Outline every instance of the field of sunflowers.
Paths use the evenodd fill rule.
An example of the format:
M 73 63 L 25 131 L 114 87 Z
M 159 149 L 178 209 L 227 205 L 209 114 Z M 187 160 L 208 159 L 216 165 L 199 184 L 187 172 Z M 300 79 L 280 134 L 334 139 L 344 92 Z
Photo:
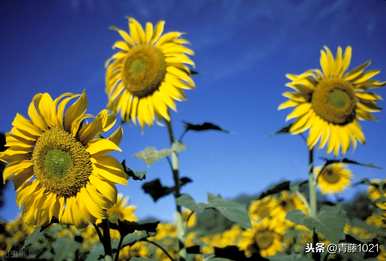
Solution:
M 245 195 L 231 199 L 209 192 L 205 202 L 200 202 L 183 190 L 193 179 L 181 175 L 180 159 L 186 149 L 184 138 L 192 133 L 213 132 L 226 135 L 230 131 L 214 122 L 184 122 L 183 133 L 177 133 L 173 116 L 178 106 L 184 106 L 186 93 L 196 89 L 195 77 L 202 73 L 195 67 L 194 44 L 189 43 L 188 34 L 169 30 L 165 21 L 140 23 L 136 18 L 128 17 L 126 26 L 111 26 L 116 35 L 116 41 L 112 43 L 114 52 L 105 64 L 105 92 L 109 101 L 100 112 L 89 111 L 87 91 L 69 92 L 65 90 L 58 97 L 46 92 L 36 93 L 27 105 L 27 110 L 16 114 L 6 133 L 2 134 L 0 155 L 2 181 L 14 189 L 20 213 L 16 219 L 0 221 L 0 256 L 5 260 L 119 260 L 142 261 L 158 260 L 167 261 L 348 260 L 386 260 L 386 179 L 373 179 L 362 177 L 358 183 L 351 182 L 354 174 L 350 168 L 382 169 L 376 164 L 365 162 L 347 156 L 348 152 L 365 145 L 366 135 L 361 122 L 375 120 L 374 113 L 382 111 L 378 104 L 382 97 L 376 92 L 386 84 L 380 70 L 370 68 L 370 61 L 352 66 L 352 58 L 357 52 L 351 46 L 321 47 L 319 60 L 314 61 L 315 66 L 300 73 L 287 73 L 287 87 L 277 88 L 277 95 L 284 97 L 276 109 L 289 112 L 275 134 L 301 140 L 308 159 L 304 164 L 309 169 L 302 180 L 284 180 L 252 195 Z M 143 132 L 150 128 L 156 128 L 168 137 L 169 147 L 163 148 L 147 147 L 135 154 L 135 158 L 149 166 L 167 161 L 173 186 L 165 186 L 159 178 L 153 179 L 144 171 L 136 171 L 125 161 L 121 161 L 115 156 L 125 149 L 120 144 L 127 124 Z M 140 219 L 136 213 L 137 206 L 130 204 L 126 194 L 118 191 L 118 185 L 126 186 L 128 182 L 141 182 L 143 191 L 155 202 L 166 196 L 174 197 L 175 214 L 167 222 L 156 218 Z M 361 186 L 365 190 L 349 200 L 341 200 L 338 195 L 349 187 Z

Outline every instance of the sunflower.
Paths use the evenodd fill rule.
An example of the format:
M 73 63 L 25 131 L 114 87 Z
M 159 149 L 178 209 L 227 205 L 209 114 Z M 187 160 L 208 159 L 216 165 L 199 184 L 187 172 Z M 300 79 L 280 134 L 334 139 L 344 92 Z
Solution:
M 29 120 L 18 113 L 12 123 L 13 127 L 10 132 L 6 134 L 6 144 L 7 150 L 0 154 L 0 159 L 8 164 L 4 170 L 4 180 L 13 180 L 17 194 L 16 199 L 17 203 L 22 209 L 22 215 L 25 222 L 30 224 L 41 225 L 48 223 L 54 218 L 61 223 L 81 225 L 100 219 L 106 218 L 106 210 L 115 203 L 117 194 L 115 184 L 127 184 L 127 178 L 120 163 L 113 157 L 106 155 L 113 151 L 120 151 L 118 144 L 122 133 L 120 127 L 107 138 L 102 138 L 101 134 L 111 129 L 115 122 L 115 117 L 104 110 L 95 117 L 86 113 L 87 105 L 87 98 L 85 93 L 79 94 L 66 93 L 53 100 L 48 93 L 39 93 L 33 97 L 28 109 Z
M 254 222 L 258 222 L 265 218 L 269 217 L 271 216 L 274 209 L 278 206 L 279 202 L 275 197 L 271 196 L 266 196 L 264 198 L 252 201 L 248 209 L 250 219 Z
M 384 179 L 373 179 L 372 181 L 371 179 L 368 189 L 368 194 L 370 199 L 375 202 L 376 206 L 381 209 L 385 211 L 386 209 L 386 188 L 385 183 L 386 185 L 386 180 Z
M 137 221 L 138 219 L 136 215 L 135 214 L 136 207 L 131 205 L 128 205 L 127 200 L 127 198 L 121 194 L 118 194 L 118 198 L 116 203 L 110 208 L 107 211 L 107 215 L 110 222 L 117 223 L 119 219 L 120 220 L 133 221 Z
M 282 191 L 277 195 L 277 199 L 278 203 L 274 209 L 272 211 L 272 216 L 276 219 L 285 219 L 287 213 L 294 210 L 298 210 L 304 213 L 304 214 L 308 214 L 309 213 L 309 209 L 307 204 L 305 200 L 301 195 L 301 194 L 297 192 L 297 193 L 286 191 Z
M 163 34 L 165 22 L 160 20 L 155 27 L 148 21 L 143 29 L 140 23 L 133 18 L 128 18 L 128 22 L 129 32 L 113 27 L 123 39 L 116 42 L 113 47 L 120 50 L 110 58 L 107 64 L 106 75 L 106 91 L 109 99 L 108 107 L 114 111 L 119 112 L 125 121 L 131 119 L 135 124 L 137 120 L 142 128 L 145 125 L 152 125 L 156 117 L 160 117 L 168 121 L 170 120 L 168 108 L 176 110 L 175 100 L 180 101 L 185 100 L 184 89 L 191 89 L 196 86 L 191 77 L 189 66 L 196 66 L 189 56 L 194 52 L 185 46 L 189 42 L 180 36 L 184 35 L 179 32 L 170 32 Z
M 282 95 L 289 99 L 278 107 L 279 110 L 294 107 L 294 110 L 287 116 L 286 120 L 297 119 L 292 123 L 289 131 L 293 134 L 299 134 L 309 130 L 307 142 L 309 148 L 314 148 L 320 140 L 319 147 L 323 148 L 327 145 L 327 152 L 338 155 L 340 151 L 345 154 L 351 146 L 355 148 L 358 142 L 365 143 L 365 137 L 362 131 L 359 121 L 366 120 L 374 120 L 373 112 L 377 112 L 381 110 L 377 105 L 377 101 L 382 99 L 379 95 L 369 91 L 370 90 L 384 86 L 386 82 L 382 82 L 372 79 L 381 72 L 378 70 L 365 71 L 366 67 L 370 65 L 370 61 L 363 64 L 350 71 L 347 71 L 351 61 L 351 47 L 346 48 L 344 54 L 341 47 L 337 47 L 337 53 L 335 59 L 329 48 L 325 47 L 321 52 L 320 60 L 321 70 L 317 69 L 309 70 L 299 75 L 287 74 L 287 78 L 291 81 L 286 85 L 295 91 L 291 92 L 286 92 Z
M 284 250 L 286 245 L 283 242 L 284 237 L 284 233 L 286 229 L 286 224 L 277 220 L 273 221 L 265 218 L 262 222 L 254 224 L 251 228 L 243 232 L 241 240 L 239 244 L 240 249 L 244 251 L 247 256 L 251 256 L 259 251 L 260 255 L 264 257 L 272 256 Z
M 349 186 L 351 182 L 352 173 L 346 166 L 345 164 L 341 163 L 333 163 L 327 165 L 323 167 L 316 167 L 314 170 L 315 175 L 317 184 L 320 190 L 324 194 L 333 194 L 341 192 Z

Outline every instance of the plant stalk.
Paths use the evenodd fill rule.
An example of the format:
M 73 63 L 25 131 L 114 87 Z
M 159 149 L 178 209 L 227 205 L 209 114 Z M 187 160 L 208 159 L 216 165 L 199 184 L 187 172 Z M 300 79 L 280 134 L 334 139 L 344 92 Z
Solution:
M 180 242 L 184 242 L 184 237 L 185 231 L 183 222 L 180 222 L 183 220 L 182 215 L 182 208 L 177 203 L 177 199 L 181 194 L 180 176 L 179 165 L 179 159 L 177 151 L 173 151 L 170 157 L 170 164 L 173 177 L 175 190 L 174 191 L 175 204 L 177 213 L 177 240 L 178 238 L 177 247 L 178 253 L 176 261 L 179 261 L 181 256 L 184 260 L 186 256 L 186 250 L 182 248 Z M 165 121 L 167 128 L 170 144 L 171 147 L 177 141 L 175 137 L 171 121 Z
M 309 172 L 308 170 L 309 186 L 309 204 L 311 211 L 311 217 L 316 217 L 317 211 L 317 201 L 316 186 L 316 182 L 314 174 L 314 150 L 313 148 L 308 150 L 309 157 L 308 160 Z

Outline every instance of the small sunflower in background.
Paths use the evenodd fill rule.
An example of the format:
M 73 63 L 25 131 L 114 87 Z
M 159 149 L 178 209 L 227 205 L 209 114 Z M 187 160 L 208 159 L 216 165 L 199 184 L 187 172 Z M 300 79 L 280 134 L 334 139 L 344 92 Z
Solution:
M 356 147 L 358 142 L 365 143 L 365 136 L 361 128 L 360 121 L 376 119 L 372 113 L 382 110 L 377 106 L 377 102 L 383 98 L 370 90 L 385 86 L 386 83 L 372 79 L 381 72 L 378 70 L 373 70 L 365 71 L 371 62 L 369 61 L 349 71 L 348 70 L 351 60 L 352 49 L 349 45 L 343 53 L 341 46 L 337 48 L 337 52 L 335 58 L 329 48 L 325 47 L 321 52 L 320 61 L 321 70 L 317 69 L 309 70 L 299 75 L 287 74 L 287 78 L 291 81 L 286 85 L 294 91 L 292 92 L 286 92 L 282 95 L 289 99 L 279 106 L 278 110 L 294 107 L 293 111 L 286 117 L 286 120 L 295 119 L 289 131 L 293 134 L 300 134 L 309 130 L 307 142 L 309 148 L 314 148 L 318 142 L 321 149 L 327 146 L 327 152 L 337 155 L 341 152 L 345 154 L 350 147 Z
M 114 43 L 113 47 L 120 50 L 112 56 L 107 64 L 106 75 L 106 90 L 108 97 L 108 107 L 114 111 L 119 112 L 125 121 L 132 120 L 135 124 L 137 120 L 142 128 L 145 124 L 151 126 L 157 117 L 170 121 L 169 109 L 176 110 L 175 101 L 181 101 L 185 99 L 184 90 L 188 90 L 194 88 L 195 84 L 191 77 L 190 66 L 194 67 L 195 65 L 190 56 L 194 54 L 192 50 L 186 47 L 189 42 L 181 37 L 184 33 L 176 32 L 170 32 L 163 34 L 165 21 L 160 21 L 154 26 L 148 21 L 144 27 L 134 18 L 128 18 L 129 32 L 113 27 L 123 39 Z
M 272 215 L 274 209 L 278 206 L 279 202 L 275 197 L 271 196 L 266 196 L 264 198 L 252 201 L 249 206 L 248 210 L 250 219 L 253 222 L 258 222 Z
M 305 214 L 309 214 L 309 209 L 307 203 L 304 198 L 302 198 L 301 194 L 297 192 L 282 191 L 277 195 L 277 199 L 278 203 L 272 212 L 272 216 L 276 219 L 285 219 L 286 216 L 288 212 L 295 210 L 297 210 L 301 211 Z
M 124 195 L 118 193 L 118 197 L 116 202 L 112 207 L 107 210 L 107 216 L 109 221 L 113 223 L 117 223 L 119 221 L 117 220 L 126 221 L 137 221 L 138 219 L 136 215 L 135 214 L 136 207 L 128 204 L 127 199 Z
M 13 180 L 16 191 L 16 202 L 22 209 L 22 216 L 24 221 L 29 224 L 40 225 L 47 224 L 55 217 L 60 223 L 73 224 L 79 226 L 101 219 L 106 218 L 108 209 L 116 202 L 117 191 L 114 184 L 127 184 L 127 178 L 119 161 L 107 154 L 114 151 L 121 151 L 118 145 L 122 133 L 120 127 L 107 138 L 101 138 L 101 135 L 112 128 L 115 122 L 115 117 L 104 110 L 95 117 L 86 113 L 87 105 L 87 98 L 85 93 L 81 94 L 66 93 L 53 100 L 48 93 L 39 93 L 33 97 L 28 109 L 29 120 L 18 113 L 12 123 L 13 127 L 10 132 L 6 134 L 6 144 L 7 150 L 0 154 L 0 160 L 7 163 L 4 172 L 4 181 Z
M 285 223 L 278 220 L 273 221 L 266 219 L 258 223 L 254 224 L 251 228 L 243 232 L 239 245 L 240 249 L 244 251 L 247 256 L 251 256 L 256 253 L 259 252 L 261 256 L 265 257 L 272 256 L 280 252 L 284 251 L 285 247 L 284 238 L 284 234 L 287 229 Z
M 348 169 L 346 165 L 342 163 L 333 163 L 327 165 L 323 167 L 316 167 L 314 170 L 315 175 L 317 184 L 320 190 L 324 194 L 332 194 L 339 193 L 345 190 L 351 184 L 352 172 Z
M 385 211 L 386 211 L 386 179 L 372 179 L 369 184 L 368 191 L 368 195 L 371 200 L 374 201 L 377 207 Z

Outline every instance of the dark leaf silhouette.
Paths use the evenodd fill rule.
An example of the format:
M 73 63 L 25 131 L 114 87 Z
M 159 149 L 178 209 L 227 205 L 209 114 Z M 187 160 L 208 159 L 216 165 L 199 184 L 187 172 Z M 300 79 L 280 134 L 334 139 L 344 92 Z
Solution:
M 147 182 L 142 185 L 142 188 L 145 193 L 150 195 L 155 202 L 159 200 L 159 199 L 163 197 L 171 194 L 175 192 L 175 186 L 171 187 L 165 186 L 161 183 L 160 179 L 157 178 L 157 179 Z M 180 187 L 181 187 L 193 181 L 190 178 L 186 177 L 182 177 L 180 180 Z
M 269 195 L 275 194 L 281 192 L 281 191 L 290 190 L 290 181 L 288 181 L 286 180 L 265 191 L 260 194 L 259 199 L 263 198 Z
M 357 165 L 365 167 L 378 169 L 382 169 L 381 167 L 374 165 L 376 164 L 368 163 L 363 163 L 346 158 L 340 159 L 333 159 L 323 158 L 322 156 L 322 158 L 325 162 L 324 166 L 322 167 L 325 167 L 331 164 L 336 163 L 343 163 Z
M 134 171 L 126 166 L 126 163 L 124 159 L 121 163 L 125 172 L 128 176 L 134 180 L 142 180 L 146 179 L 146 172 L 144 171 Z
M 291 123 L 287 125 L 276 131 L 275 134 L 289 134 L 290 128 L 291 128 L 293 124 Z
M 214 251 L 215 257 L 226 258 L 237 261 L 258 261 L 263 260 L 261 261 L 269 260 L 261 256 L 260 255 L 258 250 L 250 257 L 246 257 L 244 252 L 240 250 L 237 246 L 228 246 L 224 248 L 219 248 L 215 247 Z
M 218 131 L 226 133 L 229 133 L 229 131 L 224 129 L 221 127 L 213 123 L 207 122 L 206 122 L 199 124 L 195 124 L 187 122 L 184 122 L 185 128 L 185 129 L 181 136 L 179 140 L 181 141 L 186 134 L 187 133 L 190 131 L 200 132 L 205 131 Z

